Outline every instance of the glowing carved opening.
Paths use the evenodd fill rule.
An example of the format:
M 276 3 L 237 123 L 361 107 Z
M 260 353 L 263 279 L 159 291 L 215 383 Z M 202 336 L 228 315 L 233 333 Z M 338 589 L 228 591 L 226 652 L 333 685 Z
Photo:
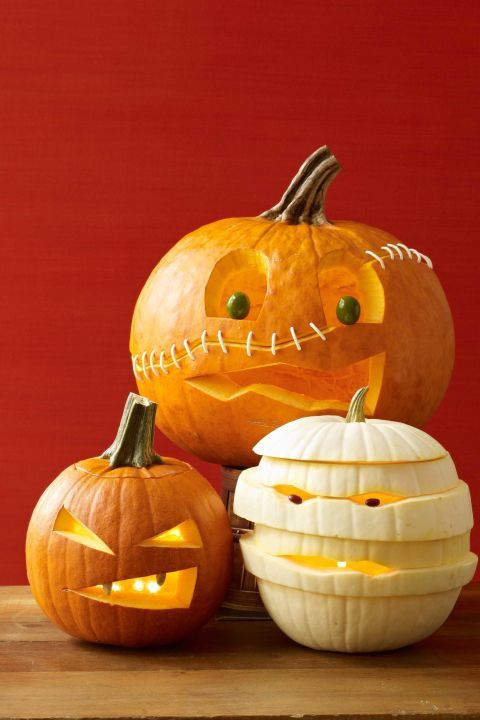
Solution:
M 274 363 L 239 371 L 188 378 L 186 382 L 206 394 L 226 402 L 251 392 L 305 411 L 314 412 L 325 410 L 333 410 L 343 412 L 347 410 L 351 397 L 358 387 L 369 385 L 370 389 L 365 404 L 367 414 L 372 415 L 375 409 L 382 382 L 385 359 L 385 355 L 382 353 L 338 369 L 330 371 L 315 370 L 282 363 Z
M 63 506 L 57 515 L 53 529 L 56 534 L 61 535 L 75 542 L 79 543 L 96 550 L 113 555 L 114 553 L 99 537 Z
M 320 289 L 327 325 L 336 326 L 340 324 L 336 314 L 337 303 L 341 297 L 347 295 L 355 297 L 360 302 L 361 310 L 359 323 L 381 323 L 384 317 L 385 305 L 384 291 L 378 275 L 371 263 L 360 265 L 355 258 L 347 256 L 341 251 L 335 251 L 327 255 L 322 261 L 319 273 Z
M 205 305 L 206 315 L 210 317 L 229 317 L 226 308 L 227 301 L 234 292 L 241 291 L 249 296 L 250 303 L 250 310 L 246 320 L 256 320 L 263 305 L 268 285 L 268 273 L 269 267 L 267 258 L 262 252 L 246 249 L 231 252 L 216 263 L 205 288 Z
M 175 571 L 159 575 L 153 575 L 116 581 L 111 583 L 95 585 L 70 591 L 92 600 L 112 605 L 151 610 L 186 608 L 190 607 L 192 600 L 197 578 L 197 568 L 193 567 L 183 570 Z
M 164 547 L 173 548 L 177 547 L 188 548 L 201 548 L 203 544 L 197 525 L 192 519 L 188 519 L 177 526 L 140 542 L 138 546 L 147 547 Z
M 371 503 L 372 506 L 380 506 L 404 500 L 407 497 L 388 493 L 374 491 L 366 493 L 349 496 L 323 496 L 313 495 L 293 485 L 279 485 L 273 486 L 276 491 L 286 496 L 297 495 L 304 500 L 309 500 L 318 497 L 325 499 L 329 499 L 336 500 L 340 499 L 347 500 L 347 499 L 360 505 L 368 505 L 367 501 L 377 499 L 379 502 L 375 504 Z
M 303 566 L 317 570 L 328 569 L 333 568 L 361 572 L 372 576 L 384 574 L 395 571 L 395 568 L 391 568 L 369 560 L 347 561 L 339 561 L 329 558 L 317 556 L 284 555 L 279 557 L 289 560 Z

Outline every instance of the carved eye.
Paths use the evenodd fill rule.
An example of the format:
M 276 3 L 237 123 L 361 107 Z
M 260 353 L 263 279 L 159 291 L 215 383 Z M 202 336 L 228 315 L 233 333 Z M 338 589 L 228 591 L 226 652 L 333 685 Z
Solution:
M 285 496 L 294 504 L 300 505 L 303 501 L 311 499 L 317 497 L 301 489 L 294 486 L 288 485 L 277 485 L 273 487 L 275 490 Z
M 64 507 L 62 507 L 57 515 L 53 529 L 56 534 L 61 535 L 73 541 L 88 547 L 111 555 L 115 554 L 97 535 Z
M 137 545 L 144 547 L 184 548 L 202 548 L 203 544 L 197 525 L 192 519 L 189 519 L 176 526 L 144 540 Z

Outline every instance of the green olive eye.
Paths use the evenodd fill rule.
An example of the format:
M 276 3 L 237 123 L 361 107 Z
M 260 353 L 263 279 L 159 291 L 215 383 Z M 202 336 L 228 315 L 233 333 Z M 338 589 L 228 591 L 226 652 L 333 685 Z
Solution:
M 360 304 L 357 299 L 351 296 L 343 296 L 338 302 L 336 310 L 336 315 L 340 322 L 346 325 L 350 325 L 354 324 L 359 320 L 361 309 Z
M 250 301 L 248 296 L 239 290 L 231 295 L 226 304 L 227 313 L 232 319 L 236 319 L 238 320 L 243 319 L 248 316 L 250 309 Z

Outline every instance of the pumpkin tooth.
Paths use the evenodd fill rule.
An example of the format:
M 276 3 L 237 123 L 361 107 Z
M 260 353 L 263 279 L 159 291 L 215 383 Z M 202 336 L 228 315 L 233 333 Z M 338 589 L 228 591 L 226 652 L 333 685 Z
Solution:
M 273 331 L 271 338 L 271 349 L 272 355 L 276 356 L 276 345 L 275 347 L 276 342 L 276 338 L 277 334 L 274 332 Z
M 105 583 L 102 585 L 103 591 L 105 595 L 110 595 L 112 590 L 112 584 L 111 582 L 109 583 Z
M 166 577 L 166 573 L 162 572 L 164 573 L 160 573 L 156 574 L 156 581 L 159 587 L 162 587 L 165 581 Z
M 191 349 L 190 348 L 188 339 L 184 339 L 183 344 L 188 355 L 191 360 L 193 360 L 196 358 L 195 357 Z
M 136 379 L 139 380 L 140 378 L 137 372 L 137 367 L 136 365 L 138 357 L 138 353 L 137 355 L 132 356 L 132 365 L 134 374 Z
M 148 370 L 146 366 L 147 352 L 148 351 L 144 351 L 142 354 L 141 360 L 142 364 L 142 369 L 146 379 L 149 379 L 150 377 L 148 373 Z
M 176 347 L 175 349 L 175 344 L 172 344 L 170 350 L 171 357 L 174 364 L 178 369 L 181 369 L 181 367 L 176 357 L 175 353 Z
M 382 269 L 385 270 L 385 264 L 382 258 L 371 250 L 366 250 L 365 253 L 366 254 L 372 257 L 377 261 L 378 261 Z
M 302 349 L 301 345 L 299 341 L 293 326 L 290 327 L 290 332 L 292 336 L 294 342 L 298 351 L 301 351 Z
M 168 375 L 169 374 L 167 369 L 165 367 L 165 363 L 164 365 L 165 359 L 165 352 L 166 351 L 162 350 L 159 361 L 160 367 L 162 371 L 165 375 Z
M 312 322 L 309 323 L 309 324 L 312 329 L 318 334 L 323 341 L 326 341 L 326 337 L 324 333 Z
M 204 351 L 207 355 L 209 351 L 207 345 L 206 339 L 207 335 L 207 331 L 205 330 L 203 330 L 201 337 L 201 342 L 203 351 Z
M 246 342 L 246 353 L 248 357 L 252 357 L 251 346 L 251 342 L 253 335 L 253 331 L 249 331 Z
M 156 350 L 152 350 L 150 354 L 149 360 L 151 369 L 158 378 L 159 374 L 159 373 L 155 367 L 155 364 L 154 359 L 156 354 Z
M 223 339 L 222 332 L 220 329 L 217 334 L 219 342 L 220 345 L 223 353 L 226 354 L 228 353 L 228 350 Z
M 391 260 L 394 260 L 395 258 L 395 254 L 391 248 L 387 245 L 383 246 L 382 245 L 381 249 L 386 251 L 389 255 Z
M 403 261 L 403 254 L 401 250 L 397 245 L 392 243 L 388 243 L 387 245 L 398 254 L 399 258 Z

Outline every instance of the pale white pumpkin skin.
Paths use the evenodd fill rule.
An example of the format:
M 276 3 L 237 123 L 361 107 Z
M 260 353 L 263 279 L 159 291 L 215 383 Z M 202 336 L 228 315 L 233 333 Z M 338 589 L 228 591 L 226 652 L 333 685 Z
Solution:
M 451 456 L 447 453 L 443 458 L 422 462 L 397 463 L 393 466 L 389 464 L 339 463 L 327 463 L 307 461 L 286 460 L 263 456 L 258 467 L 264 485 L 272 486 L 279 485 L 293 485 L 314 495 L 339 497 L 369 492 L 382 491 L 397 495 L 410 496 L 443 492 L 454 487 L 459 479 Z
M 253 535 L 256 545 L 266 553 L 273 556 L 280 555 L 318 556 L 337 559 L 362 560 L 369 560 L 386 566 L 398 568 L 418 568 L 454 564 L 462 560 L 470 552 L 470 532 L 441 540 L 410 542 L 385 542 L 374 540 L 355 540 L 347 538 L 336 538 L 292 532 L 257 524 Z
M 262 599 L 272 618 L 283 632 L 298 643 L 317 650 L 355 653 L 360 652 L 375 652 L 395 649 L 420 641 L 435 632 L 445 621 L 451 612 L 459 595 L 461 587 L 434 594 L 381 597 L 363 597 L 332 595 L 321 595 L 276 584 L 259 579 L 258 586 Z
M 258 466 L 244 471 L 239 477 L 234 502 L 234 513 L 255 523 L 255 530 L 239 539 L 246 567 L 256 578 L 263 601 L 274 621 L 291 639 L 315 649 L 349 652 L 369 652 L 395 649 L 421 640 L 439 629 L 450 613 L 462 587 L 472 579 L 478 558 L 468 550 L 473 517 L 468 486 L 459 479 L 450 454 L 435 440 L 419 429 L 399 423 L 377 420 L 363 421 L 353 412 L 353 423 L 338 417 L 308 417 L 286 424 L 263 438 L 253 450 L 264 456 Z M 364 494 L 381 497 L 378 505 L 366 505 Z M 294 498 L 295 490 L 306 492 L 315 497 Z M 352 565 L 363 560 L 383 566 Z M 402 496 L 390 503 L 388 495 Z M 276 485 L 288 486 L 277 491 Z
M 350 463 L 390 463 L 419 462 L 437 459 L 445 456 L 447 452 L 440 443 L 420 429 L 398 422 L 374 419 L 363 422 L 346 422 L 343 418 L 336 416 L 311 416 L 295 420 L 277 428 L 263 438 L 253 449 L 259 455 L 277 458 L 319 462 Z
M 383 541 L 416 541 L 442 539 L 469 532 L 473 525 L 473 516 L 468 486 L 460 480 L 455 487 L 442 493 L 409 497 L 404 500 L 374 508 L 358 504 L 348 499 L 337 499 L 318 497 L 304 502 L 300 505 L 293 505 L 286 496 L 262 484 L 261 467 L 255 467 L 244 471 L 238 479 L 234 501 L 234 512 L 239 516 L 260 524 L 296 532 L 302 532 L 307 534 L 368 540 L 373 538 Z

